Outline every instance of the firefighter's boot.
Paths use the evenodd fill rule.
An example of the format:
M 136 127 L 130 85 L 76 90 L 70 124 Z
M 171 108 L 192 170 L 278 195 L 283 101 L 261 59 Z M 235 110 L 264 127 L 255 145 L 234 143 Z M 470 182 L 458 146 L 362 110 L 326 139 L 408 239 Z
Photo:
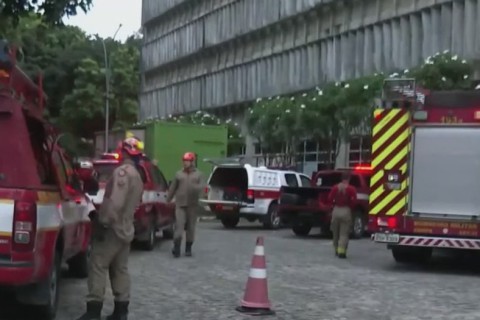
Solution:
M 114 310 L 112 314 L 105 319 L 108 320 L 127 320 L 128 314 L 128 310 L 129 302 L 119 301 L 115 301 Z
M 181 239 L 178 239 L 174 240 L 174 245 L 172 249 L 172 253 L 175 258 L 176 258 L 180 257 L 181 251 Z
M 101 320 L 101 312 L 103 307 L 103 303 L 101 302 L 93 301 L 89 301 L 86 306 L 87 310 L 85 314 L 84 314 L 79 318 L 76 320 Z
M 185 255 L 185 256 L 190 257 L 192 257 L 192 248 L 193 242 L 186 242 Z

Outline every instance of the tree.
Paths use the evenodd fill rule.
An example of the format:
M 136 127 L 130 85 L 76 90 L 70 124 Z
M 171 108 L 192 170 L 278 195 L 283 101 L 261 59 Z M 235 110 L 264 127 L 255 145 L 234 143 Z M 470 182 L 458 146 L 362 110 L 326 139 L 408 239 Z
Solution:
M 33 13 L 41 13 L 43 16 L 46 22 L 54 24 L 62 24 L 61 21 L 64 16 L 73 16 L 77 14 L 79 9 L 86 13 L 90 9 L 93 0 L 45 0 L 41 1 L 35 0 L 3 0 L 0 5 L 2 21 L 9 18 L 14 22 L 18 22 L 21 17 Z

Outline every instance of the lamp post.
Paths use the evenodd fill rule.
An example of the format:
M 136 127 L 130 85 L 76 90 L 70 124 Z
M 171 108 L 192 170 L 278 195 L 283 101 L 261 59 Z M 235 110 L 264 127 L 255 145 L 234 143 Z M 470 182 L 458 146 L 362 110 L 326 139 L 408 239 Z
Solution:
M 106 45 L 105 43 L 105 39 L 102 39 L 103 48 L 104 52 L 105 66 L 105 77 L 106 85 L 105 108 L 105 143 L 104 141 L 105 147 L 105 152 L 107 153 L 108 152 L 109 142 L 108 144 L 109 136 L 109 107 L 110 85 L 110 73 L 109 56 L 107 53 Z M 120 24 L 117 29 L 112 38 L 112 40 L 114 40 L 118 32 L 122 26 L 122 24 Z

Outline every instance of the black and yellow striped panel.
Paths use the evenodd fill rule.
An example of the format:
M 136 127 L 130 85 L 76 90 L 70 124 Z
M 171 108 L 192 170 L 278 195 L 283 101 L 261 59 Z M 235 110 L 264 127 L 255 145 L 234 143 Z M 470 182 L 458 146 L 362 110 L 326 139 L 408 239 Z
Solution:
M 374 115 L 374 122 L 372 130 L 372 167 L 373 173 L 370 184 L 369 211 L 371 215 L 383 214 L 388 215 L 394 215 L 405 212 L 407 203 L 408 189 L 408 184 L 407 169 L 410 146 L 410 133 L 409 114 L 407 110 L 403 109 L 376 109 Z M 390 170 L 399 171 L 401 174 L 400 180 L 401 186 L 399 190 L 390 190 L 385 187 L 386 179 L 385 170 Z

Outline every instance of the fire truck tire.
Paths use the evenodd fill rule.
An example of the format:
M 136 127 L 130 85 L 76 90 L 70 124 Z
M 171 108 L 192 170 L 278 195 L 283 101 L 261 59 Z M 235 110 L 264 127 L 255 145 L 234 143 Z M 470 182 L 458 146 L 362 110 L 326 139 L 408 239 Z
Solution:
M 354 211 L 353 215 L 352 226 L 352 230 L 351 237 L 354 239 L 360 239 L 364 237 L 365 233 L 365 220 L 361 211 Z
M 86 251 L 78 254 L 68 261 L 68 265 L 69 269 L 68 270 L 70 275 L 74 276 L 73 277 L 82 279 L 88 277 L 88 270 L 89 262 L 91 251 L 91 245 L 89 242 L 89 244 Z
M 276 202 L 272 202 L 274 203 L 271 203 L 268 209 L 267 215 L 265 217 L 263 221 L 263 225 L 265 229 L 279 229 L 280 227 L 280 218 L 278 214 L 278 205 Z
M 39 285 L 41 286 L 40 290 L 45 293 L 45 296 L 48 300 L 46 304 L 39 306 L 38 312 L 39 316 L 37 319 L 42 320 L 51 320 L 55 319 L 57 311 L 59 294 L 59 286 L 61 274 L 61 258 L 59 254 L 56 254 L 53 267 L 49 276 L 44 282 Z
M 152 215 L 150 221 L 148 228 L 148 230 L 146 233 L 146 239 L 139 242 L 140 245 L 143 250 L 147 251 L 151 251 L 155 248 L 156 242 L 156 231 L 155 222 L 156 220 L 155 215 Z
M 222 218 L 221 216 L 221 221 L 224 227 L 228 229 L 232 229 L 236 227 L 238 225 L 239 221 L 239 216 L 223 216 Z
M 297 224 L 292 227 L 292 229 L 293 233 L 298 236 L 307 236 L 310 232 L 312 228 L 312 225 L 308 224 Z
M 432 248 L 427 248 L 405 247 L 392 247 L 392 254 L 396 262 L 401 263 L 420 264 L 425 263 L 429 261 L 432 255 Z

